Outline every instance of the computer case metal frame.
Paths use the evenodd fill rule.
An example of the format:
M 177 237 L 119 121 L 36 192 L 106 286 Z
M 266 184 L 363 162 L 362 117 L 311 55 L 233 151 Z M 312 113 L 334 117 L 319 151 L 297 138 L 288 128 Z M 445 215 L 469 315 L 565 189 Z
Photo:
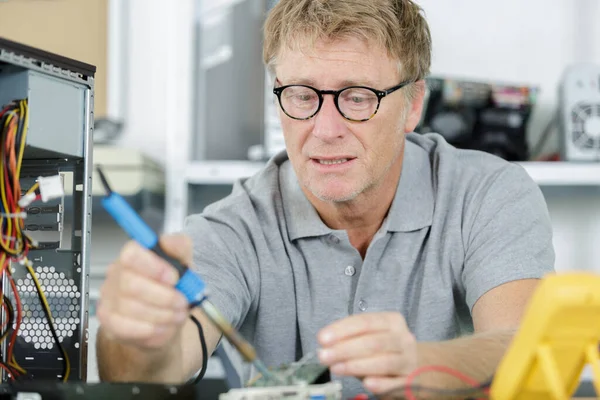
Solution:
M 47 78 L 76 84 L 82 88 L 84 110 L 65 110 L 66 113 L 84 112 L 83 125 L 81 130 L 82 154 L 61 154 L 53 149 L 46 160 L 39 153 L 30 161 L 26 151 L 24 159 L 31 162 L 24 163 L 24 169 L 27 163 L 35 169 L 43 169 L 45 165 L 50 169 L 61 168 L 61 165 L 77 165 L 73 172 L 73 185 L 72 204 L 74 216 L 71 239 L 71 251 L 79 251 L 79 260 L 75 262 L 82 269 L 78 272 L 80 299 L 78 336 L 79 352 L 77 360 L 71 360 L 72 368 L 77 366 L 76 375 L 71 375 L 71 380 L 87 381 L 88 303 L 91 233 L 92 174 L 93 170 L 92 149 L 92 141 L 94 114 L 94 75 L 96 70 L 94 66 L 4 39 L 0 37 L 0 65 L 8 65 L 17 67 Z M 30 109 L 30 115 L 36 111 Z

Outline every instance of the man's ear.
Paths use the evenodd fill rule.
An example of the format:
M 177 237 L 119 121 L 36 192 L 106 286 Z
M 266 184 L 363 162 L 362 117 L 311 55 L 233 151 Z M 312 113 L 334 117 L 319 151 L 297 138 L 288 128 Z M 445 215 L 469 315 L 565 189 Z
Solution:
M 412 84 L 412 87 L 408 89 L 412 91 L 412 99 L 407 102 L 407 106 L 409 107 L 408 113 L 405 122 L 405 128 L 404 126 L 405 133 L 413 132 L 416 127 L 420 121 L 423 109 L 423 105 L 425 93 L 426 84 L 424 80 L 420 80 Z

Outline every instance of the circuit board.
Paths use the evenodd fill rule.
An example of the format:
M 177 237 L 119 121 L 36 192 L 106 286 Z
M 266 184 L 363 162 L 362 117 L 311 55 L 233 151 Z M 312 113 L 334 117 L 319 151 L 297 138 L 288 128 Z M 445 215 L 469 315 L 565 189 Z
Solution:
M 304 364 L 300 366 L 296 366 L 293 364 L 280 366 L 276 369 L 272 370 L 274 378 L 265 378 L 261 376 L 256 380 L 248 382 L 247 387 L 266 387 L 311 384 L 320 381 L 320 377 L 328 372 L 327 367 L 319 364 Z
M 330 376 L 328 368 L 319 363 L 316 352 L 307 353 L 307 354 L 299 360 L 295 362 L 287 364 L 283 364 L 271 370 L 273 376 L 269 377 L 257 376 L 246 384 L 246 387 L 267 387 L 282 386 L 303 385 L 318 384 L 325 383 L 330 381 Z

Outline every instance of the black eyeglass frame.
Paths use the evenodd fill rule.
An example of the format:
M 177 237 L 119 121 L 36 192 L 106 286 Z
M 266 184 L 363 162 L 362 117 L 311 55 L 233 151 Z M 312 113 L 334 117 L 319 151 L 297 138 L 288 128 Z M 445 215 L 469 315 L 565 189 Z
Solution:
M 289 117 L 296 120 L 308 120 L 314 117 L 320 110 L 324 101 L 324 95 L 334 95 L 334 103 L 339 113 L 346 119 L 353 122 L 365 122 L 371 120 L 377 113 L 383 98 L 404 87 L 415 82 L 411 80 L 409 81 L 404 81 L 395 86 L 384 90 L 380 90 L 364 86 L 351 86 L 343 88 L 339 90 L 320 90 L 308 85 L 294 84 L 277 87 L 273 89 L 273 93 L 277 96 L 279 104 L 283 112 Z M 377 97 L 378 101 L 376 109 L 369 118 L 357 120 L 348 117 L 341 111 L 338 102 L 340 94 L 349 89 L 365 89 L 374 93 Z M 299 118 L 291 116 L 285 109 L 282 104 L 281 97 L 282 92 L 289 87 L 303 87 L 311 89 L 317 93 L 319 97 L 319 105 L 313 114 L 304 118 Z

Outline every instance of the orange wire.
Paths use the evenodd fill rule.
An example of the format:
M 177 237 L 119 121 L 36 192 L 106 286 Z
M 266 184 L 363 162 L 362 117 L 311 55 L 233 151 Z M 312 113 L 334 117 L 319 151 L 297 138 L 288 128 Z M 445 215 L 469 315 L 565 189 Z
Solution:
M 16 156 L 14 152 L 14 145 L 16 137 L 17 123 L 17 119 L 13 118 L 10 122 L 6 140 L 6 147 L 9 157 L 9 161 L 11 170 L 15 172 L 16 166 Z M 16 174 L 13 174 L 13 185 L 16 178 Z
M 16 136 L 17 132 L 17 123 L 16 121 L 12 124 L 12 128 L 9 132 L 8 144 L 10 145 L 9 149 L 10 163 L 10 167 L 13 174 L 13 192 L 12 194 L 16 204 L 18 201 L 18 197 L 20 193 L 19 184 L 19 180 L 16 172 L 17 164 L 15 149 Z

